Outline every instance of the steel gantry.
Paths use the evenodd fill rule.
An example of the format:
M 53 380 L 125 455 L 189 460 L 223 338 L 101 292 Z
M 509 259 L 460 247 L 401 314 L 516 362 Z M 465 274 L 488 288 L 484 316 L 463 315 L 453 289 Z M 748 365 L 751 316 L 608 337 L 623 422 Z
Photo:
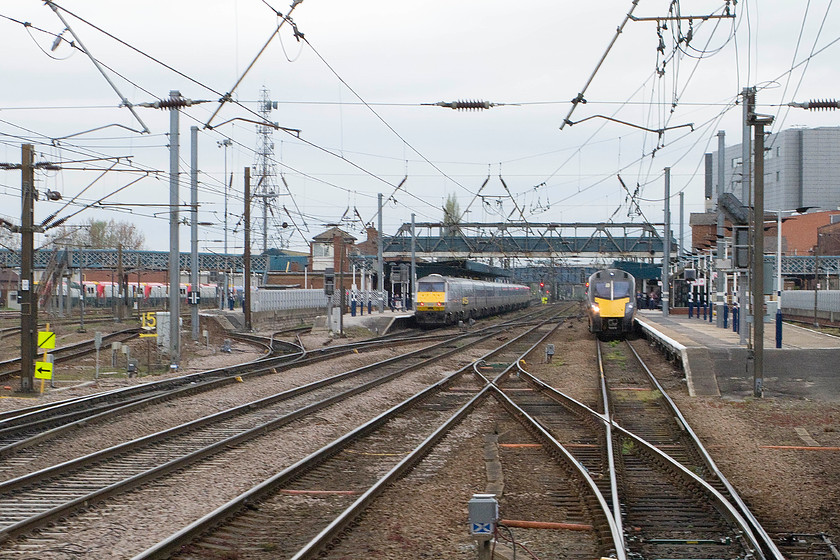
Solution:
M 63 257 L 64 249 L 58 251 L 59 255 L 54 255 L 54 251 L 46 250 L 36 250 L 34 268 L 46 270 L 51 260 L 69 258 L 68 268 L 101 269 L 116 269 L 118 265 L 118 251 L 114 249 L 81 249 L 77 248 L 70 251 L 68 257 Z M 169 252 L 157 251 L 129 250 L 123 249 L 122 254 L 123 267 L 135 270 L 167 270 L 169 261 Z M 230 270 L 241 271 L 243 267 L 243 255 L 231 254 L 199 253 L 199 270 Z M 20 268 L 20 253 L 16 251 L 0 250 L 0 268 Z M 268 268 L 270 257 L 266 255 L 251 256 L 253 271 L 263 272 Z M 179 269 L 184 270 L 190 269 L 190 253 L 182 251 L 179 255 Z
M 571 257 L 627 259 L 642 259 L 661 258 L 663 253 L 663 239 L 656 227 L 663 224 L 639 223 L 553 223 L 515 222 L 450 224 L 425 222 L 415 224 L 416 233 L 416 252 L 428 258 L 470 258 L 474 257 L 513 258 L 548 258 Z M 386 257 L 408 257 L 411 247 L 411 223 L 404 223 L 394 237 L 385 238 L 383 252 Z

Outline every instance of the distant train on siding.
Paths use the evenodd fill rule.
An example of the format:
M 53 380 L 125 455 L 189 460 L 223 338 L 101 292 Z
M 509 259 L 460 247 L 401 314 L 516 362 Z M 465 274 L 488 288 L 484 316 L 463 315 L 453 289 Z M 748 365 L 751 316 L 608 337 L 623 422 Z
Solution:
M 464 321 L 506 312 L 527 307 L 531 298 L 531 292 L 529 286 L 475 280 L 431 274 L 418 280 L 417 287 L 415 317 L 419 326 L 430 327 L 455 324 L 459 321 Z
M 587 310 L 589 321 L 589 329 L 591 333 L 609 336 L 623 336 L 633 331 L 636 311 L 636 281 L 632 275 L 622 270 L 616 269 L 604 269 L 596 272 L 590 276 L 586 286 Z
M 103 281 L 87 281 L 81 286 L 74 281 L 69 288 L 69 297 L 71 306 L 77 306 L 81 295 L 84 299 L 85 305 L 91 307 L 109 307 L 119 298 L 119 283 Z M 127 292 L 126 297 L 128 302 L 141 302 L 145 306 L 163 306 L 168 303 L 169 293 L 169 287 L 168 283 L 148 282 L 130 282 L 127 286 Z M 213 307 L 217 305 L 218 289 L 215 284 L 200 284 L 198 288 L 200 300 L 203 306 Z M 42 291 L 39 305 L 44 306 L 47 298 L 67 297 L 68 287 L 63 283 L 59 285 L 48 284 Z M 188 303 L 192 289 L 190 284 L 179 284 L 179 299 L 184 303 Z

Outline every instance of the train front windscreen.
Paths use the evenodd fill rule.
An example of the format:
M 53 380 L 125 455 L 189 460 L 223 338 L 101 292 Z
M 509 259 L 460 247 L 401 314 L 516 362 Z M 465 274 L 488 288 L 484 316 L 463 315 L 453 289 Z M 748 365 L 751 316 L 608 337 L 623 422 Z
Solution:
M 418 282 L 416 301 L 416 311 L 443 311 L 445 303 L 445 281 L 422 281 Z
M 445 282 L 441 281 L 424 281 L 418 283 L 417 292 L 445 292 Z
M 595 282 L 592 288 L 594 297 L 612 300 L 628 297 L 632 298 L 634 289 L 631 282 L 625 281 L 614 281 Z

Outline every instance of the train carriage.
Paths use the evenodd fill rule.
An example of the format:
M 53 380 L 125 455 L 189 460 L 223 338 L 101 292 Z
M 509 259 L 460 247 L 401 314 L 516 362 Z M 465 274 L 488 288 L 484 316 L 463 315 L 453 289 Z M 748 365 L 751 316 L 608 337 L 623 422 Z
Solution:
M 88 280 L 80 286 L 76 281 L 72 283 L 70 291 L 70 307 L 77 306 L 82 292 L 85 301 L 85 305 L 91 307 L 111 307 L 119 295 L 119 285 L 113 282 Z M 145 282 L 129 282 L 127 286 L 127 300 L 129 304 L 133 302 L 146 307 L 164 306 L 168 304 L 169 288 L 167 283 Z M 218 290 L 216 284 L 200 284 L 198 288 L 201 305 L 205 307 L 213 307 L 217 305 Z M 55 298 L 55 306 L 60 293 L 64 297 L 68 291 L 63 283 L 61 286 L 50 286 L 50 293 L 45 296 Z M 179 298 L 185 304 L 189 304 L 189 298 L 191 290 L 190 284 L 180 284 L 179 289 Z
M 418 279 L 415 310 L 415 317 L 418 325 L 429 327 L 446 325 L 527 307 L 530 302 L 530 289 L 525 285 L 507 284 L 443 276 L 437 273 Z
M 589 330 L 593 333 L 609 336 L 623 336 L 633 331 L 636 311 L 635 299 L 636 287 L 635 278 L 630 274 L 622 270 L 614 269 L 604 269 L 596 272 L 590 276 L 586 288 L 586 295 L 588 304 Z

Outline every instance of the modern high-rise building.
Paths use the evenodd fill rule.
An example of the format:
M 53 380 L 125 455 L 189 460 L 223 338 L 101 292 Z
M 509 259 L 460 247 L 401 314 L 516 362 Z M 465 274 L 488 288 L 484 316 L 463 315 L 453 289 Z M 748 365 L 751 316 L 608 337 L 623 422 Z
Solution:
M 808 207 L 814 207 L 812 211 L 840 209 L 840 127 L 821 127 L 817 128 L 791 128 L 776 134 L 770 134 L 765 140 L 765 169 L 764 178 L 765 208 L 768 212 Z M 726 145 L 723 158 L 724 172 L 724 183 L 722 192 L 730 192 L 742 199 L 742 145 Z M 718 166 L 721 159 L 717 150 L 713 155 L 712 176 L 715 187 L 710 200 L 710 210 L 716 206 Z

